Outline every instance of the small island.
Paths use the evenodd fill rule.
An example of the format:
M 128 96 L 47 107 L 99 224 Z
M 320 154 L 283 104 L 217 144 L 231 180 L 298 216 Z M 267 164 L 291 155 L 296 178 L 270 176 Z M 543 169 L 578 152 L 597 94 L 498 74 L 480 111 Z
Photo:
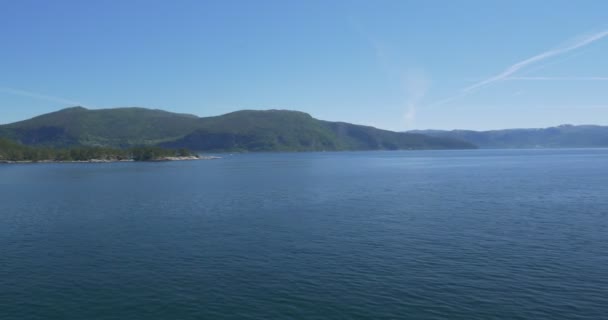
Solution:
M 145 146 L 122 149 L 118 148 L 80 146 L 76 147 L 61 148 L 28 146 L 6 139 L 0 139 L 0 163 L 84 163 L 127 162 L 135 161 L 140 162 L 173 161 L 202 160 L 216 159 L 219 157 L 209 156 L 199 156 L 186 149 L 167 149 L 155 146 Z

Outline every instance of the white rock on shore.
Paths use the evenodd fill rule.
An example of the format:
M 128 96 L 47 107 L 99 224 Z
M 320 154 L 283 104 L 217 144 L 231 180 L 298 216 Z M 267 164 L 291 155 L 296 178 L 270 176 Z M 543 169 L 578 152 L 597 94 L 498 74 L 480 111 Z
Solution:
M 152 161 L 182 161 L 201 160 L 207 160 L 220 159 L 220 157 L 214 156 L 185 156 L 181 157 L 163 157 Z

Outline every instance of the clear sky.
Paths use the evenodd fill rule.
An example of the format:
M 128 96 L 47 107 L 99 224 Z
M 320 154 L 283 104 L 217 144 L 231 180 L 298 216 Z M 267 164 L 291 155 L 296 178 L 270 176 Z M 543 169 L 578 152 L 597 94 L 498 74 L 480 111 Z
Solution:
M 0 123 L 7 123 L 74 105 L 96 108 L 138 106 L 206 116 L 217 115 L 241 109 L 293 109 L 307 112 L 320 119 L 339 120 L 394 130 L 419 129 L 489 129 L 519 127 L 543 127 L 562 124 L 608 124 L 608 0 L 500 1 L 419 0 L 415 1 L 296 0 L 140 1 L 60 1 L 0 0 Z

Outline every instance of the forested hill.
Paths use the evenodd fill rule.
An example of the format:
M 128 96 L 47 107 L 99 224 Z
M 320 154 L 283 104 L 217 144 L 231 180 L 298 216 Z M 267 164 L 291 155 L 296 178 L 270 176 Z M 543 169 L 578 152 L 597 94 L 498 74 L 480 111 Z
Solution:
M 238 111 L 220 116 L 200 118 L 196 116 L 142 108 L 127 108 L 90 110 L 80 107 L 74 107 L 43 115 L 28 120 L 0 126 L 0 137 L 4 137 L 26 145 L 61 147 L 71 146 L 128 147 L 147 145 L 171 148 L 186 148 L 199 151 L 326 151 L 351 150 L 442 149 L 459 149 L 476 148 L 473 144 L 450 138 L 439 138 L 416 133 L 402 133 L 382 130 L 371 127 L 338 122 L 331 122 L 318 120 L 303 112 L 280 110 L 255 111 L 251 110 Z
M 469 142 L 481 148 L 581 148 L 608 147 L 608 126 L 582 125 L 577 126 L 571 125 L 561 125 L 561 126 L 539 129 L 513 129 L 486 131 L 457 130 L 449 131 L 433 130 L 409 131 L 442 138 L 448 138 L 457 139 Z

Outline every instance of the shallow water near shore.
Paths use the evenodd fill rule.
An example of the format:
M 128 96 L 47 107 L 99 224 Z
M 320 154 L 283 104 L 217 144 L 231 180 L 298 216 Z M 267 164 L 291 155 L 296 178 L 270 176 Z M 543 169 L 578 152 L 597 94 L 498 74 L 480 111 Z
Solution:
M 576 150 L 490 150 L 256 154 L 224 155 L 216 161 L 188 161 L 139 163 L 0 165 L 0 319 L 433 319 L 604 319 L 608 313 L 608 149 L 580 149 Z

